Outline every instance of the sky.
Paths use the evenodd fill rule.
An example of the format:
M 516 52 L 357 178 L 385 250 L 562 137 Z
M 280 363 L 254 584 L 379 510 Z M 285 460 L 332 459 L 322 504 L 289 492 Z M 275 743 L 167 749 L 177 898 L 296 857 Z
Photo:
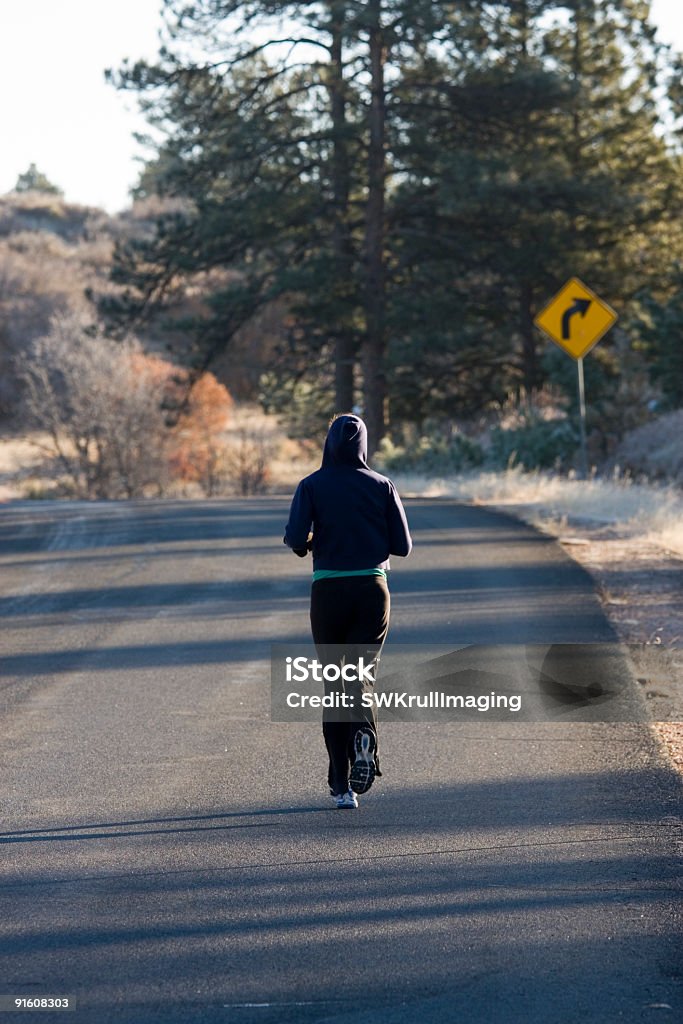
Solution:
M 104 68 L 118 68 L 125 57 L 153 59 L 158 50 L 161 0 L 0 0 L 0 195 L 13 189 L 18 176 L 33 163 L 64 191 L 67 201 L 101 207 L 113 214 L 129 205 L 129 190 L 138 178 L 144 152 L 133 138 L 133 132 L 145 131 L 145 122 L 137 111 L 135 95 L 119 92 L 104 82 Z M 652 14 L 661 39 L 683 51 L 683 17 L 680 0 L 652 0 Z

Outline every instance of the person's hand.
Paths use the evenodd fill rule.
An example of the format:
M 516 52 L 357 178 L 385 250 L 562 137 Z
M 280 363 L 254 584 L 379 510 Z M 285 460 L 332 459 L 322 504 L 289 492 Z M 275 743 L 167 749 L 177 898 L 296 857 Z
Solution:
M 313 534 L 309 533 L 305 547 L 296 548 L 292 548 L 293 552 L 299 557 L 305 557 L 312 549 L 313 538 Z M 283 539 L 285 545 L 287 542 L 286 535 Z

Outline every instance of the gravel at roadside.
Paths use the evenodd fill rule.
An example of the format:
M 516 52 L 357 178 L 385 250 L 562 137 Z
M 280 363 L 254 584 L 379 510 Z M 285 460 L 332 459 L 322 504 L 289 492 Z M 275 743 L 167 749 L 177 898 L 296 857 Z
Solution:
M 533 516 L 534 525 L 556 536 L 564 549 L 592 575 L 605 613 L 621 640 L 630 645 L 637 677 L 644 691 L 655 731 L 672 764 L 683 775 L 683 560 L 623 528 L 588 521 L 554 522 Z M 504 509 L 527 519 L 522 507 Z

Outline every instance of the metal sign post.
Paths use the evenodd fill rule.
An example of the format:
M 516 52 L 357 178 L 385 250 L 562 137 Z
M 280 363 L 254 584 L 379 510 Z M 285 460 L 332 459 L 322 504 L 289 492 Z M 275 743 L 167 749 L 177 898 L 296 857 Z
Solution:
M 580 466 L 580 473 L 581 479 L 586 479 L 588 474 L 588 463 L 586 433 L 586 412 L 583 361 L 583 357 L 577 358 L 578 380 L 578 386 L 580 421 L 580 443 L 581 447 Z
M 604 302 L 577 278 L 571 278 L 537 316 L 534 321 L 535 325 L 577 362 L 580 423 L 580 474 L 584 480 L 588 474 L 588 465 L 586 435 L 586 412 L 583 359 L 617 320 L 617 315 L 611 307 Z

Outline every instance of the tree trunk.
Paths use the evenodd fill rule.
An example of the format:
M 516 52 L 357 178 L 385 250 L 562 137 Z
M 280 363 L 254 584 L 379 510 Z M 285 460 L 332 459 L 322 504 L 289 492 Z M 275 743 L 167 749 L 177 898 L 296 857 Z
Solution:
M 532 308 L 533 294 L 531 285 L 527 282 L 523 282 L 521 287 L 520 298 L 519 318 L 522 341 L 522 366 L 524 387 L 529 397 L 539 386 L 540 379 L 536 339 Z
M 333 138 L 332 177 L 334 216 L 332 237 L 336 278 L 335 291 L 341 308 L 334 339 L 335 351 L 335 412 L 350 411 L 354 404 L 354 338 L 352 324 L 353 286 L 352 273 L 353 259 L 348 213 L 350 178 L 343 55 L 345 5 L 333 1 L 330 12 L 331 45 L 330 50 L 330 76 L 329 85 Z
M 363 379 L 364 411 L 368 432 L 370 455 L 376 451 L 385 433 L 386 380 L 384 367 L 386 342 L 386 278 L 384 256 L 385 207 L 385 133 L 386 107 L 384 81 L 385 42 L 381 19 L 382 7 L 381 0 L 371 0 L 367 6 L 369 54 L 371 85 L 365 238 L 365 334 L 362 363 Z

